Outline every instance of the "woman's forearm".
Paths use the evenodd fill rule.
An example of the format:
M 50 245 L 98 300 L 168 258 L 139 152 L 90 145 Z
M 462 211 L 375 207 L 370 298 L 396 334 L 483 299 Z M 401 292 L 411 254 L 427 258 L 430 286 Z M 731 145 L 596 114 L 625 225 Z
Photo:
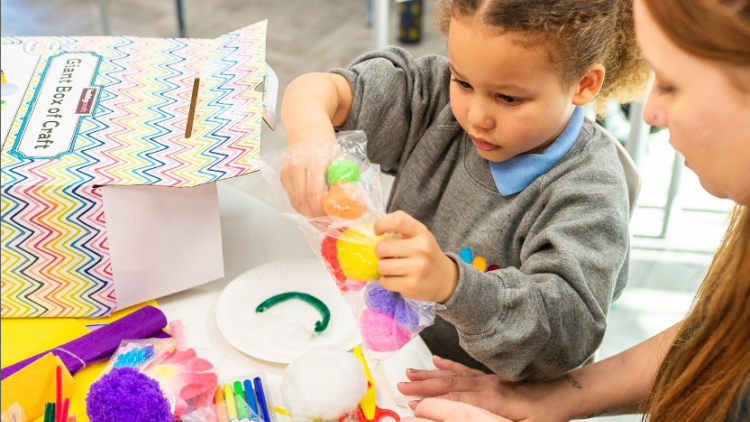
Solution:
M 666 355 L 679 327 L 678 324 L 623 352 L 602 361 L 571 371 L 555 383 L 559 384 L 556 390 L 557 402 L 571 420 L 604 415 L 610 415 L 638 413 L 643 403 L 647 398 L 660 364 Z
M 317 141 L 331 139 L 335 136 L 333 127 L 343 125 L 346 121 L 351 106 L 352 98 L 351 89 L 347 80 L 342 75 L 323 73 L 310 73 L 301 76 L 292 81 L 286 90 L 283 98 L 281 110 L 281 117 L 290 145 L 305 141 Z

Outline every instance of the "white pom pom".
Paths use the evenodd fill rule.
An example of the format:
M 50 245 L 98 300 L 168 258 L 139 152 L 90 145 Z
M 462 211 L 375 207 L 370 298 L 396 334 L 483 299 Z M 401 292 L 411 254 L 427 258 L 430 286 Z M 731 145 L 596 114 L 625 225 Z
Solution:
M 282 385 L 282 397 L 287 409 L 292 414 L 294 421 L 309 422 L 315 419 L 328 420 L 336 420 L 341 416 L 356 409 L 367 390 L 367 381 L 361 362 L 352 354 L 333 346 L 318 346 L 299 357 L 285 369 Z

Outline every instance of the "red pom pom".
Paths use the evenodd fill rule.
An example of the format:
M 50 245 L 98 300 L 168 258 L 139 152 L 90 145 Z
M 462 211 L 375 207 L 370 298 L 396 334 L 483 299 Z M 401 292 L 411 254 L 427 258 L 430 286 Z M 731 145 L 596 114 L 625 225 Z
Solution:
M 338 260 L 337 253 L 337 248 L 336 244 L 337 240 L 336 237 L 326 236 L 323 241 L 321 247 L 321 255 L 327 266 L 331 275 L 335 278 L 338 288 L 342 291 L 348 291 L 346 284 L 346 276 L 344 275 Z

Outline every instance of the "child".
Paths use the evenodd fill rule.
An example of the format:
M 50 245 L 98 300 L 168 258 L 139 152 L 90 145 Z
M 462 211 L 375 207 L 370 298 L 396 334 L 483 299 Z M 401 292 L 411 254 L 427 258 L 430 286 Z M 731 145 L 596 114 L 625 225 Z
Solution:
M 437 55 L 414 59 L 404 50 L 394 47 L 366 54 L 348 68 L 298 77 L 286 90 L 281 112 L 291 148 L 303 141 L 331 142 L 335 130 L 364 130 L 368 138 L 368 158 L 396 176 L 388 207 L 390 214 L 376 221 L 375 234 L 397 232 L 401 238 L 379 242 L 376 250 L 383 286 L 415 300 L 432 300 L 445 305 L 434 325 L 420 333 L 434 354 L 513 379 L 550 379 L 584 363 L 598 349 L 605 330 L 607 310 L 627 282 L 629 246 L 627 186 L 613 143 L 599 127 L 584 120 L 582 107 L 599 94 L 598 104 L 603 105 L 607 98 L 629 96 L 649 80 L 633 35 L 632 6 L 629 0 L 442 0 L 437 8 L 448 43 L 448 58 Z M 302 162 L 288 163 L 282 171 L 282 181 L 295 209 L 308 216 L 323 215 L 320 199 L 324 190 L 322 173 L 327 163 L 311 154 Z

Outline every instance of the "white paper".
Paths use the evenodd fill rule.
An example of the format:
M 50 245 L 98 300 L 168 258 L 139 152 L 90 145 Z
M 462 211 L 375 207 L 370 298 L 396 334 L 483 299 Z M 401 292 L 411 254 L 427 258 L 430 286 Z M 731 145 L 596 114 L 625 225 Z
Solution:
M 102 188 L 106 223 L 114 280 L 117 310 L 200 285 L 224 277 L 224 272 L 220 220 L 216 183 L 211 183 L 189 188 L 177 188 L 158 186 L 106 186 Z

